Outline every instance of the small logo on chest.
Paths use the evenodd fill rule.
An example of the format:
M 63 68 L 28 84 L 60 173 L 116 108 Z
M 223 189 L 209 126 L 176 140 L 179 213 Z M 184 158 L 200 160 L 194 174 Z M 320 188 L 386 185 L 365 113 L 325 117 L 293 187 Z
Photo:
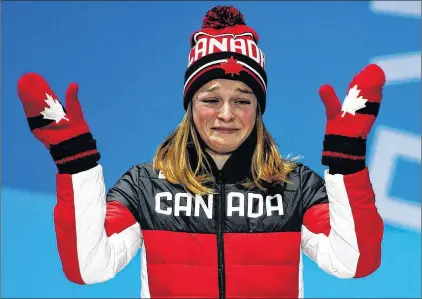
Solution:
M 229 192 L 225 199 L 225 212 L 227 217 L 239 217 L 258 218 L 262 216 L 284 215 L 284 212 L 282 196 L 279 194 L 263 196 L 262 194 L 250 193 L 246 194 L 238 192 Z M 155 209 L 156 213 L 166 215 L 199 217 L 203 213 L 208 219 L 212 219 L 215 201 L 214 195 L 207 195 L 204 200 L 203 196 L 186 193 L 182 193 L 160 192 L 155 195 Z

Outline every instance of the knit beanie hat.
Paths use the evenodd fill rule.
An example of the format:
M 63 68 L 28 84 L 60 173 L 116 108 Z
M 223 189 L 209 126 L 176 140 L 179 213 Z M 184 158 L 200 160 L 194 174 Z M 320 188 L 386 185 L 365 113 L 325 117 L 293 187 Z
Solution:
M 246 25 L 243 15 L 235 8 L 231 6 L 216 6 L 207 12 L 202 23 L 202 28 L 192 33 L 190 40 L 190 44 L 191 48 L 188 59 L 188 67 L 185 73 L 184 88 L 184 108 L 186 110 L 196 91 L 209 81 L 216 79 L 221 79 L 238 80 L 243 82 L 251 88 L 258 100 L 262 113 L 264 113 L 266 104 L 266 100 L 267 78 L 265 70 L 265 56 L 261 49 L 258 48 L 258 42 L 259 38 L 254 29 Z

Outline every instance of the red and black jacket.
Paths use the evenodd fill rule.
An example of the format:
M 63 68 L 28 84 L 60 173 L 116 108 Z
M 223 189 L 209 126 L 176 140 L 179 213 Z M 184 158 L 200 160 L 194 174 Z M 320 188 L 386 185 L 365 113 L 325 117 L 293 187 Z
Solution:
M 101 164 L 76 174 L 57 174 L 57 204 L 55 208 L 55 223 L 59 253 L 66 277 L 75 283 L 92 284 L 106 281 L 112 278 L 128 264 L 141 247 L 142 258 L 141 298 L 259 298 L 303 297 L 302 272 L 302 253 L 307 255 L 329 274 L 342 278 L 355 278 L 367 276 L 380 266 L 383 223 L 375 205 L 375 198 L 367 168 L 348 175 L 324 173 L 324 179 L 301 163 L 289 174 L 287 183 L 269 186 L 265 193 L 258 189 L 246 190 L 241 184 L 250 174 L 250 163 L 254 146 L 253 140 L 249 139 L 229 158 L 221 172 L 217 169 L 211 158 L 207 155 L 215 181 L 216 194 L 200 196 L 187 193 L 183 187 L 169 183 L 161 172 L 154 171 L 150 163 L 141 164 L 131 167 L 110 190 L 106 192 Z M 191 151 L 191 164 L 196 164 L 195 151 Z

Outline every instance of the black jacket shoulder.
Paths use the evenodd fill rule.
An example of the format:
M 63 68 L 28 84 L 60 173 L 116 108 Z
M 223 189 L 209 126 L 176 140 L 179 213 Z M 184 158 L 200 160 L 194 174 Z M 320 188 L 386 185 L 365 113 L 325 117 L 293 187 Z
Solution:
M 145 194 L 150 188 L 150 181 L 159 178 L 159 173 L 153 170 L 151 162 L 144 162 L 146 163 L 141 163 L 131 166 L 117 181 L 107 192 L 106 202 L 117 201 L 125 205 L 131 211 L 134 216 L 138 216 L 139 200 L 149 194 Z
M 328 201 L 324 178 L 316 172 L 306 165 L 302 163 L 297 163 L 295 169 L 289 174 L 288 179 L 298 184 L 304 211 L 316 204 L 327 203 Z

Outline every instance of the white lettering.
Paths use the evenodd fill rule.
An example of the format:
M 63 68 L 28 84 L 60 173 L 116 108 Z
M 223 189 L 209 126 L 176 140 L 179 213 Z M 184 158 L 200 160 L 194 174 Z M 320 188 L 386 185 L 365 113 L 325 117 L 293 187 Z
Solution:
M 226 51 L 239 53 L 246 56 L 250 57 L 264 68 L 265 66 L 265 56 L 264 54 L 253 40 L 241 38 L 236 39 L 234 38 L 226 38 L 228 37 L 220 38 L 204 37 L 199 39 L 197 43 L 191 50 L 189 54 L 188 61 L 188 67 L 193 63 L 199 59 L 209 54 L 213 53 L 222 52 L 226 52 Z
M 284 215 L 284 212 L 282 198 L 280 194 L 277 194 L 273 196 L 267 196 L 266 199 L 266 204 L 267 216 L 271 216 L 273 211 L 276 212 L 278 211 L 278 215 Z M 276 205 L 272 206 L 272 200 L 275 198 L 277 200 Z
M 195 61 L 199 60 L 198 59 L 203 57 L 207 55 L 207 39 L 203 38 L 199 40 L 195 47 Z
M 249 193 L 248 196 L 248 207 L 247 216 L 251 218 L 257 218 L 263 215 L 263 210 L 264 202 L 263 197 L 261 194 L 257 194 Z M 259 201 L 257 203 L 258 210 L 255 214 L 253 211 L 254 205 L 254 200 L 255 200 Z
M 179 216 L 183 214 L 187 216 L 200 217 L 201 212 L 202 210 L 208 219 L 212 219 L 213 214 L 214 198 L 212 193 L 205 198 L 199 195 L 193 195 L 189 193 L 179 193 L 173 194 L 169 192 L 160 192 L 155 195 L 155 211 L 159 214 Z M 246 194 L 239 192 L 228 192 L 226 199 L 226 213 L 227 217 L 231 217 L 236 216 L 241 217 L 245 217 L 245 211 L 248 218 L 258 218 L 264 215 L 264 197 L 260 194 L 250 193 Z M 283 202 L 281 194 L 277 194 L 272 196 L 267 196 L 265 200 L 266 216 L 278 215 L 284 215 Z M 173 205 L 168 202 L 173 200 Z
M 218 52 L 224 52 L 228 50 L 227 45 L 228 47 L 227 43 L 228 39 L 227 38 L 223 38 L 221 44 L 217 39 L 212 38 L 209 42 L 209 54 L 214 53 L 214 49 L 216 48 L 220 51 L 215 51 Z
M 172 194 L 169 192 L 160 192 L 155 195 L 155 211 L 160 214 L 171 215 L 172 211 L 173 210 L 169 207 L 166 208 L 168 209 L 162 209 L 161 206 L 161 202 L 164 198 L 165 199 L 169 201 L 172 199 Z
M 192 210 L 192 195 L 188 193 L 176 193 L 175 200 L 174 214 L 175 216 L 179 216 L 180 214 L 180 212 L 184 211 L 186 215 L 187 216 L 191 216 Z M 181 200 L 182 198 L 186 198 L 186 206 L 185 206 L 181 204 Z
M 229 217 L 233 216 L 234 211 L 235 212 L 238 212 L 239 216 L 244 216 L 244 205 L 245 203 L 244 194 L 237 192 L 231 192 L 228 194 L 227 201 L 227 216 Z M 239 204 L 238 206 L 234 206 L 233 203 L 233 199 L 237 197 Z
M 199 217 L 200 209 L 201 206 L 206 215 L 208 219 L 212 219 L 213 201 L 213 196 L 212 194 L 208 196 L 208 207 L 206 204 L 203 198 L 199 195 L 195 195 L 195 203 L 194 201 L 195 207 L 195 211 L 194 215 L 195 217 Z
M 246 45 L 244 40 L 242 39 L 231 39 L 230 42 L 231 51 L 239 53 L 243 55 L 248 55 L 247 51 L 246 50 Z
M 259 62 L 262 67 L 265 68 L 265 56 L 263 52 L 261 51 L 259 51 L 260 55 L 260 59 L 261 61 Z
M 250 57 L 256 61 L 258 63 L 262 62 L 261 61 L 261 58 L 259 49 L 256 44 L 253 40 L 247 40 L 247 44 L 248 48 L 249 56 Z
M 192 55 L 193 52 L 191 51 L 188 58 L 188 68 L 194 61 L 194 57 Z

